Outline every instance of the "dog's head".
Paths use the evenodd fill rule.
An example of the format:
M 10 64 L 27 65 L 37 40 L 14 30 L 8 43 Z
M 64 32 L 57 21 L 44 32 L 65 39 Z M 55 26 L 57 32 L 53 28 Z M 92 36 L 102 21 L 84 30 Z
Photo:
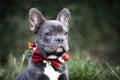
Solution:
M 53 54 L 56 55 L 62 54 L 68 51 L 69 50 L 68 41 L 68 29 L 69 27 L 68 22 L 70 15 L 70 13 L 68 9 L 66 8 L 62 9 L 59 13 L 56 20 L 46 20 L 40 11 L 35 8 L 31 8 L 29 12 L 29 16 L 30 26 L 31 31 L 33 31 L 36 35 L 36 45 L 38 48 L 39 49 L 41 48 L 42 49 L 49 55 Z

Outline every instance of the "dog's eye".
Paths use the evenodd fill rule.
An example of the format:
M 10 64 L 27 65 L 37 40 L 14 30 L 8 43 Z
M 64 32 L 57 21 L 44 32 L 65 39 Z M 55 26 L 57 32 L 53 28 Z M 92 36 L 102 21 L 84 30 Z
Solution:
M 45 35 L 48 36 L 52 35 L 52 33 L 50 32 L 46 32 Z
M 68 32 L 65 32 L 64 35 L 68 35 Z

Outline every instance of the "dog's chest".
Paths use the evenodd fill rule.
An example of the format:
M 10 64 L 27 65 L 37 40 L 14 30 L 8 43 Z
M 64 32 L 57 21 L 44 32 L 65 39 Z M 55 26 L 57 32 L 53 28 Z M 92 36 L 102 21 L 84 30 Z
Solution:
M 44 69 L 44 74 L 46 74 L 50 79 L 51 80 L 58 80 L 59 77 L 61 73 L 57 71 L 55 71 L 53 67 L 51 65 L 51 63 L 50 65 L 47 61 L 46 66 Z

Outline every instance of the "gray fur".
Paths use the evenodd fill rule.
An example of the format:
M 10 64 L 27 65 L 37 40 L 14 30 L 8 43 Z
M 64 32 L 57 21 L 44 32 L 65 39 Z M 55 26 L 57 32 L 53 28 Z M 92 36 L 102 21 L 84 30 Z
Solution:
M 68 27 L 69 29 L 68 25 L 68 21 L 70 16 L 70 13 L 68 9 L 66 8 L 62 9 L 59 13 L 56 20 L 46 20 L 43 16 L 41 12 L 35 8 L 31 8 L 29 12 L 30 29 L 36 34 L 36 43 L 35 43 L 37 48 L 40 50 L 42 55 L 47 58 L 48 57 L 51 55 L 53 55 L 57 57 L 58 58 L 62 56 L 63 54 L 69 50 L 68 41 Z M 32 62 L 31 58 L 30 58 L 27 68 L 21 73 L 16 77 L 16 80 L 50 80 L 50 79 L 45 73 L 44 75 L 45 69 L 45 68 L 47 64 L 43 62 L 35 63 Z M 69 80 L 68 77 L 68 69 L 66 63 L 64 63 L 65 65 L 64 64 L 64 69 L 61 71 L 56 71 L 60 73 L 59 78 L 58 76 L 58 80 Z M 59 49 L 61 50 L 58 50 Z

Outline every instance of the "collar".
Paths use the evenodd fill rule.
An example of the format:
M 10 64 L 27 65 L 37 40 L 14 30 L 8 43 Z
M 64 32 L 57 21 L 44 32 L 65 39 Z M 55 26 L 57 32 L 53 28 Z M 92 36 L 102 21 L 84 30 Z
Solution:
M 64 53 L 61 57 L 57 58 L 56 56 L 52 55 L 48 56 L 50 57 L 45 57 L 41 54 L 41 50 L 40 52 L 35 45 L 36 44 L 30 43 L 29 45 L 29 49 L 33 51 L 32 58 L 32 62 L 35 63 L 41 62 L 45 63 L 49 62 L 51 64 L 49 65 L 53 65 L 51 66 L 57 70 L 58 70 L 62 69 L 60 68 L 64 66 L 63 65 L 64 62 L 69 60 L 70 58 L 70 56 L 68 54 Z

